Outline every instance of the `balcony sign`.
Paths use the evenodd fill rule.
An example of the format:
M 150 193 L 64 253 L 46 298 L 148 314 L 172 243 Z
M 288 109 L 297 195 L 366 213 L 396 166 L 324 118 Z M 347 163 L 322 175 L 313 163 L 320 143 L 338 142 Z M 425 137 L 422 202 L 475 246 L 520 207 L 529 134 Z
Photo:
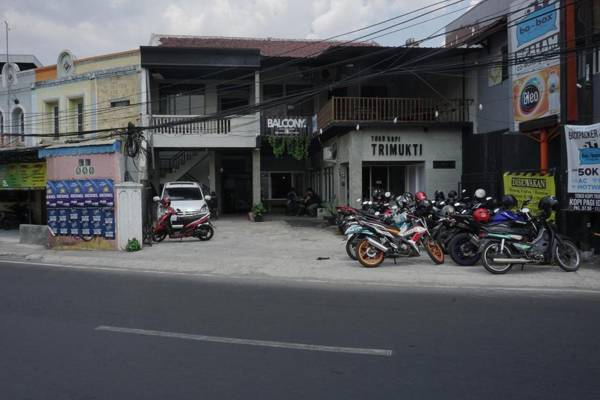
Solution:
M 308 117 L 267 117 L 265 120 L 264 133 L 267 135 L 288 135 L 309 134 L 309 128 Z

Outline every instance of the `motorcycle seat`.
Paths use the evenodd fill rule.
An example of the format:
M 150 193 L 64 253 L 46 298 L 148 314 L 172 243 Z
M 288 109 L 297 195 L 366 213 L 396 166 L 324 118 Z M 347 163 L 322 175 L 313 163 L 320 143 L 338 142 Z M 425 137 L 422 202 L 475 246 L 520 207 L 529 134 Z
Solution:
M 385 229 L 387 230 L 387 231 L 392 234 L 396 236 L 399 235 L 400 231 L 401 230 L 394 228 L 390 227 Z

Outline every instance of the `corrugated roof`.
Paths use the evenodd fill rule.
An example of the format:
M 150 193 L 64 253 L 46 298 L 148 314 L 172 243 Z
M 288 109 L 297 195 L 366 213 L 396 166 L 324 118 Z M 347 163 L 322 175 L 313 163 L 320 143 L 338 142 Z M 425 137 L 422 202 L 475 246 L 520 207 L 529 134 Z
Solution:
M 69 143 L 52 145 L 38 151 L 38 158 L 55 157 L 77 155 L 100 154 L 120 152 L 120 141 L 117 139 L 98 139 L 77 143 Z
M 214 37 L 201 36 L 160 35 L 153 35 L 151 41 L 151 45 L 162 47 L 185 47 L 231 49 L 255 49 L 259 50 L 261 55 L 267 57 L 282 57 L 299 58 L 314 57 L 318 56 L 331 48 L 340 46 L 349 47 L 380 47 L 376 42 L 357 42 L 349 43 L 342 41 L 304 40 L 269 38 Z

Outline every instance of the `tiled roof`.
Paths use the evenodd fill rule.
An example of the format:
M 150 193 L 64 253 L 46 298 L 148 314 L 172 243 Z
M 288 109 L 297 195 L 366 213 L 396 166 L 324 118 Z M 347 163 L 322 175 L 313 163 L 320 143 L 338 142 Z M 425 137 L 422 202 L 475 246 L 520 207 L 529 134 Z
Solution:
M 167 35 L 153 35 L 151 41 L 151 45 L 163 47 L 184 47 L 207 48 L 232 49 L 259 49 L 261 55 L 267 57 L 286 57 L 295 58 L 316 57 L 331 48 L 340 46 L 353 47 L 375 47 L 380 46 L 374 42 L 357 42 L 349 43 L 342 41 L 302 40 L 291 39 L 259 38 L 217 37 L 189 36 Z

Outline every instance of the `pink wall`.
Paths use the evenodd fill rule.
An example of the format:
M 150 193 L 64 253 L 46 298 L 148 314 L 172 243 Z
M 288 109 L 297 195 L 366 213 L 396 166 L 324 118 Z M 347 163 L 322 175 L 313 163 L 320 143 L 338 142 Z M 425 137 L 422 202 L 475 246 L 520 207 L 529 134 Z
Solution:
M 121 182 L 120 159 L 123 156 L 119 153 L 113 153 L 109 154 L 101 154 L 81 155 L 54 157 L 48 157 L 46 161 L 47 163 L 47 180 L 53 180 L 80 179 L 91 179 L 102 178 L 113 179 L 115 184 Z M 80 159 L 90 159 L 91 163 L 95 170 L 93 175 L 76 175 L 76 168 L 78 167 Z

